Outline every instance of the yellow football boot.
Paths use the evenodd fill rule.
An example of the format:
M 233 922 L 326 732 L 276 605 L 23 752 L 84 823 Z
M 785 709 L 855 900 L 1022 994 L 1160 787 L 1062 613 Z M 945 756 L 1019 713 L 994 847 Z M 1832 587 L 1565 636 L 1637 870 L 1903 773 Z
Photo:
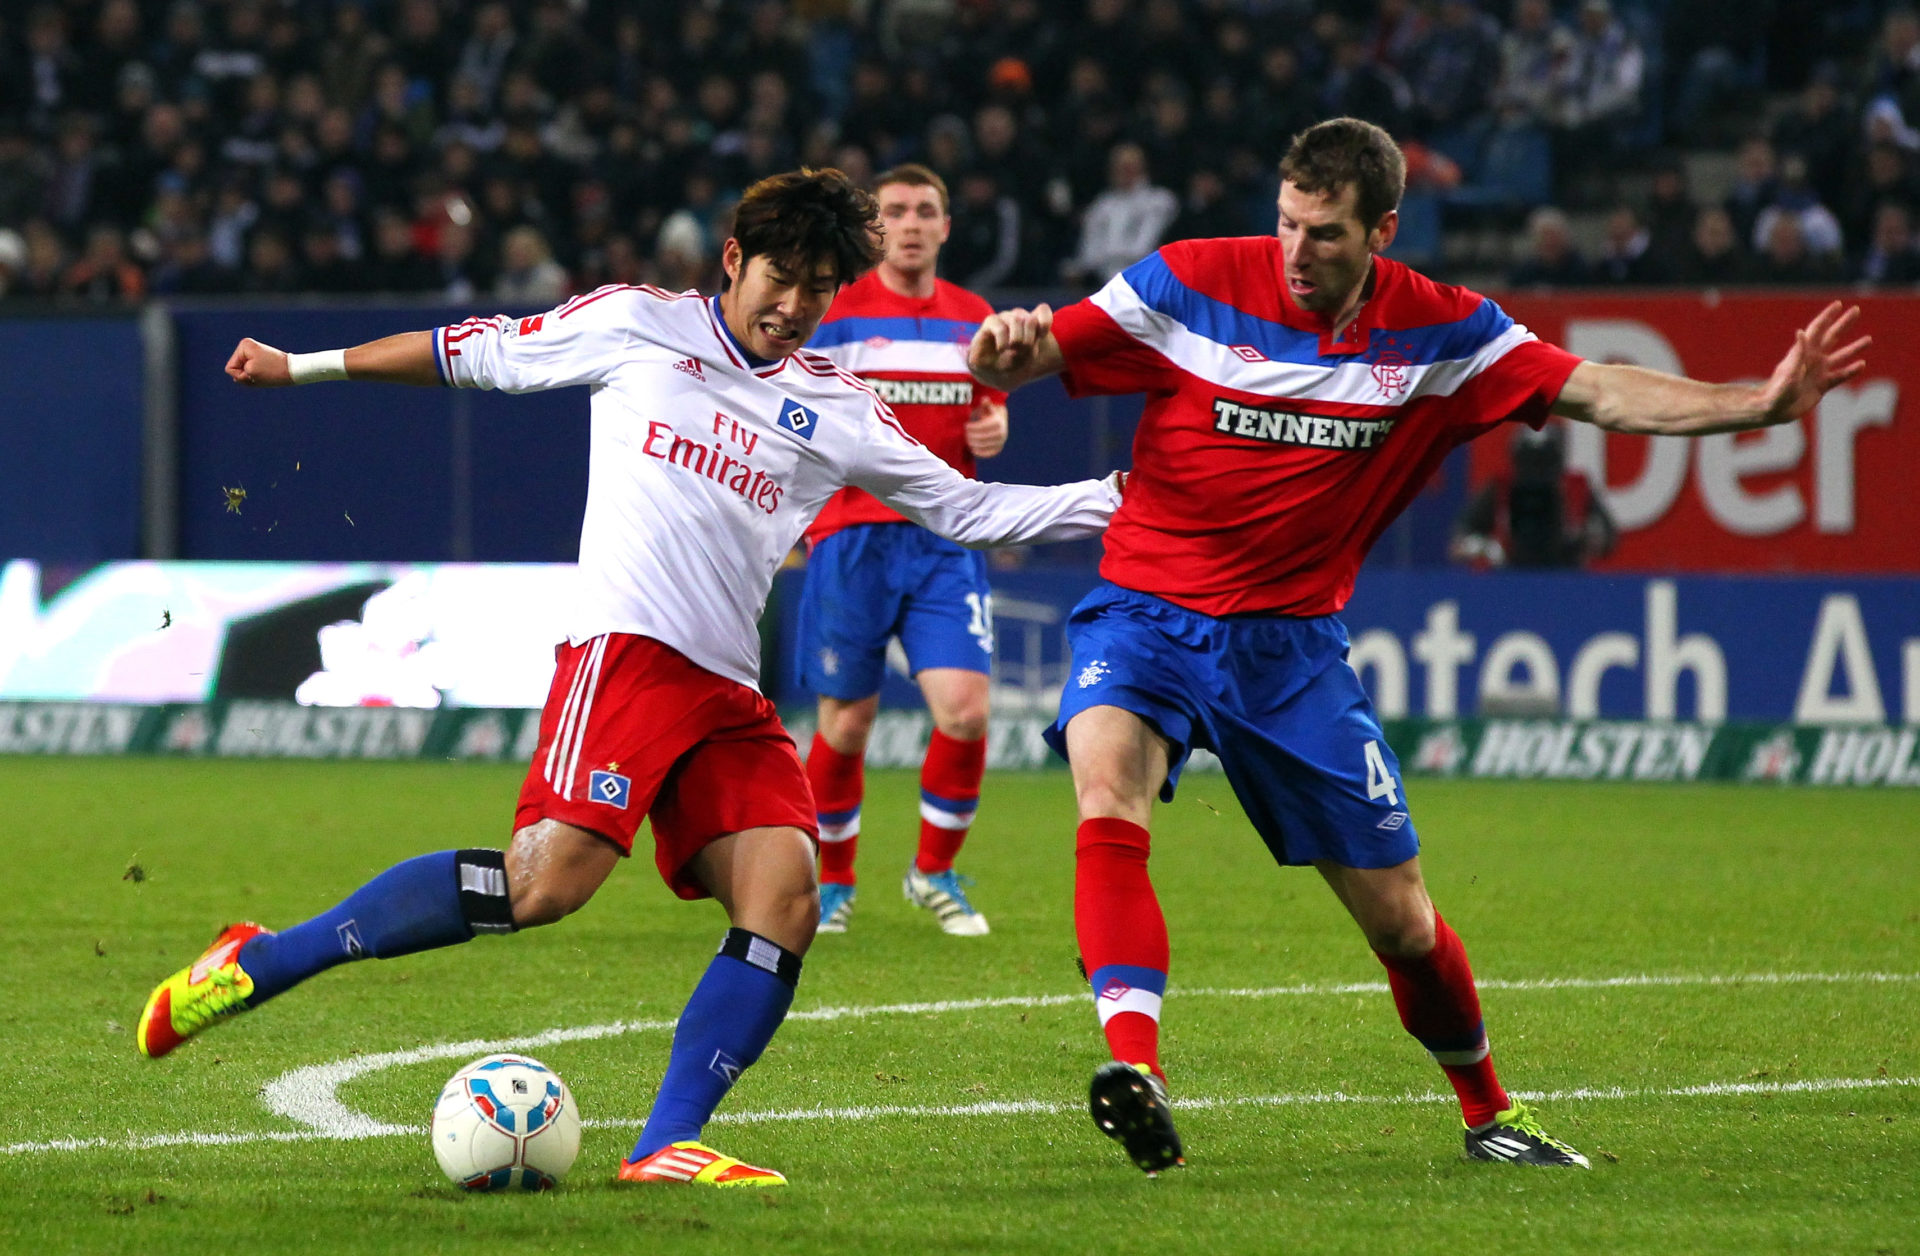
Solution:
M 252 937 L 269 932 L 257 924 L 245 922 L 229 925 L 192 965 L 174 974 L 155 989 L 142 1012 L 137 1029 L 137 1043 L 142 1054 L 150 1058 L 163 1057 L 193 1035 L 223 1019 L 246 1011 L 255 984 L 238 962 L 239 951 Z

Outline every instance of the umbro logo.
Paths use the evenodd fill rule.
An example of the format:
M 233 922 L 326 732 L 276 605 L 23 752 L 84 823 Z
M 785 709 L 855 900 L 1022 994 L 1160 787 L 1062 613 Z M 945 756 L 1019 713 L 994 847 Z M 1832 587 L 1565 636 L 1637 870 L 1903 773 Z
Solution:
M 673 369 L 686 374 L 703 383 L 706 381 L 700 361 L 692 357 L 673 363 Z
M 1251 363 L 1265 362 L 1271 360 L 1261 351 L 1248 343 L 1229 346 L 1229 351 L 1242 360 Z
M 1389 815 L 1375 827 L 1381 830 L 1390 831 L 1396 831 L 1405 825 L 1408 819 L 1407 813 L 1396 811 Z

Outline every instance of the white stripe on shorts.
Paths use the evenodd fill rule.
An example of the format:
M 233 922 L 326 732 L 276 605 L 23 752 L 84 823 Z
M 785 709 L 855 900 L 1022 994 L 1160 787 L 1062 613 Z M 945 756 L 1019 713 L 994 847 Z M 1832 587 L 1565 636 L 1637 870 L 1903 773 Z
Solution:
M 567 753 L 561 797 L 565 800 L 572 801 L 572 792 L 598 686 L 608 638 L 604 635 L 594 639 L 590 662 L 592 670 L 584 689 L 571 747 Z

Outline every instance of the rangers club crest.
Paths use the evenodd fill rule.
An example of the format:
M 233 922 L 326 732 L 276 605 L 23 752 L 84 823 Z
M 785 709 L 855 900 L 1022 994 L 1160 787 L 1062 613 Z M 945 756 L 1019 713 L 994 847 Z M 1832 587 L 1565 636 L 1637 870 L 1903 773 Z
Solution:
M 1409 384 L 1409 369 L 1412 365 L 1411 361 L 1397 350 L 1389 349 L 1381 352 L 1371 369 L 1371 375 L 1382 395 L 1390 399 L 1406 391 Z

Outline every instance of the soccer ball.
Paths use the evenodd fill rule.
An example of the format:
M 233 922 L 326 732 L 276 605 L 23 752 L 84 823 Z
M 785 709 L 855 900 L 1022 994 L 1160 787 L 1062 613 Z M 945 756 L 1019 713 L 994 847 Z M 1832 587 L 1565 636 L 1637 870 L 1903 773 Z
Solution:
M 439 1094 L 429 1131 L 437 1161 L 450 1180 L 467 1190 L 544 1189 L 555 1186 L 573 1164 L 579 1149 L 581 1121 L 574 1099 L 563 1081 L 539 1061 L 515 1054 L 496 1054 L 474 1061 L 457 1071 Z

